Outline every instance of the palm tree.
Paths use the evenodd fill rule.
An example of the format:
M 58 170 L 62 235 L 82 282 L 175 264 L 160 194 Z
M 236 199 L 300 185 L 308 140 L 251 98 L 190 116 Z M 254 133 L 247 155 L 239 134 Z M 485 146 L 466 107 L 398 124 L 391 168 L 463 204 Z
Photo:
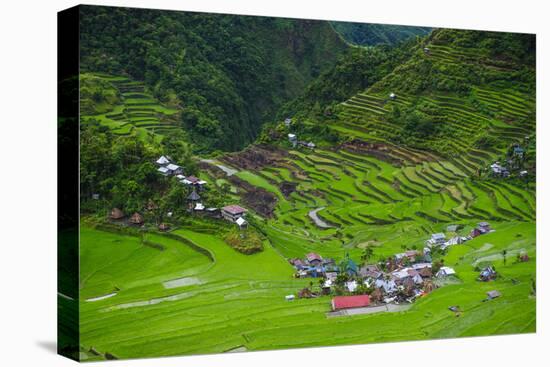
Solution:
M 367 246 L 364 250 L 362 255 L 361 256 L 361 260 L 364 262 L 362 263 L 367 263 L 372 257 L 374 253 L 373 249 L 369 246 Z

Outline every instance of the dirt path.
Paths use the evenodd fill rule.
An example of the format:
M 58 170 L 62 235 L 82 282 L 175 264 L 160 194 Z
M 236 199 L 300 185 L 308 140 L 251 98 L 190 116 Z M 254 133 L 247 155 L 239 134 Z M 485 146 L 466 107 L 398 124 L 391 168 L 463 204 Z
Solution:
M 222 170 L 227 176 L 231 176 L 237 173 L 239 171 L 238 170 L 223 165 L 215 162 L 214 160 L 210 159 L 204 159 L 200 161 L 203 162 L 214 165 Z
M 325 208 L 326 207 L 322 207 L 309 211 L 308 215 L 314 222 L 319 228 L 327 229 L 328 228 L 332 228 L 334 227 L 330 225 L 325 222 L 317 216 L 317 213 Z
M 116 292 L 114 292 L 109 294 L 97 297 L 86 299 L 86 302 L 93 302 L 102 300 L 113 297 L 114 296 L 118 293 Z
M 348 316 L 358 315 L 365 314 L 369 314 L 383 312 L 398 312 L 407 310 L 413 305 L 407 304 L 402 305 L 390 304 L 385 305 L 368 307 L 364 307 L 351 309 L 331 312 L 327 313 L 327 317 Z

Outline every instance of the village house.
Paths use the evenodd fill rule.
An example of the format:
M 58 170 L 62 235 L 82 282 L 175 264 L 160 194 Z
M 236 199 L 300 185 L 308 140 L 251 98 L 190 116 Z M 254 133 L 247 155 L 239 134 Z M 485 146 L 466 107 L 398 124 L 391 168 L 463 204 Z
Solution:
M 235 222 L 239 227 L 239 229 L 246 229 L 248 227 L 248 223 L 243 217 L 239 217 Z
M 286 118 L 284 121 L 285 126 L 289 127 L 292 122 L 292 119 L 290 118 Z
M 163 166 L 160 167 L 156 170 L 161 174 L 165 176 L 169 176 L 170 175 L 170 171 L 167 167 Z
M 297 141 L 297 144 L 313 150 L 316 146 L 313 142 L 301 141 Z
M 370 299 L 368 295 L 357 295 L 353 296 L 338 296 L 333 298 L 331 303 L 333 311 L 348 309 L 352 308 L 365 307 L 369 306 L 370 302 Z
M 412 265 L 412 268 L 416 270 L 419 270 L 425 268 L 431 268 L 432 266 L 433 265 L 429 262 L 420 262 L 422 263 L 417 263 Z
M 221 218 L 221 213 L 219 209 L 220 208 L 214 207 L 210 207 L 206 208 L 206 214 L 211 217 L 214 218 Z
M 440 278 L 449 276 L 454 275 L 456 275 L 456 273 L 454 269 L 446 266 L 442 266 L 436 274 L 436 277 Z
M 494 269 L 493 267 L 485 267 L 480 273 L 478 280 L 486 282 L 489 281 L 496 279 L 498 274 L 497 273 Z
M 492 291 L 487 292 L 487 297 L 489 300 L 497 298 L 501 296 L 501 294 L 500 292 L 496 290 L 492 290 Z
M 426 245 L 429 247 L 438 246 L 440 246 L 444 244 L 446 240 L 446 237 L 444 233 L 436 233 L 432 234 L 430 239 L 426 241 Z
M 509 170 L 506 167 L 502 166 L 501 166 L 499 162 L 495 162 L 490 166 L 491 172 L 492 175 L 496 177 L 508 177 L 510 173 L 509 174 Z
M 377 279 L 383 274 L 379 269 L 377 265 L 366 265 L 360 268 L 358 273 L 362 278 L 366 278 Z
M 524 152 L 524 150 L 521 146 L 517 145 L 513 147 L 513 155 L 518 157 L 519 158 L 523 158 L 525 150 Z
M 170 163 L 171 163 L 171 159 L 169 157 L 162 155 L 156 162 L 157 165 L 164 166 Z
M 358 285 L 356 280 L 352 280 L 345 283 L 345 286 L 350 293 L 354 293 L 358 286 Z
M 169 175 L 174 175 L 183 174 L 183 169 L 182 167 L 178 165 L 173 163 L 170 163 L 165 166 L 169 173 Z
M 442 250 L 446 250 L 448 247 L 456 245 L 461 244 L 467 241 L 469 239 L 466 237 L 458 236 L 454 236 L 456 237 L 453 237 L 447 241 L 440 247 Z
M 389 294 L 395 293 L 397 290 L 397 285 L 394 279 L 386 279 L 382 277 L 375 280 L 375 286 L 376 288 L 380 288 L 384 290 L 384 293 Z
M 390 92 L 389 98 L 393 100 L 395 100 L 397 98 L 396 94 L 392 92 L 391 94 Z
M 313 253 L 308 253 L 306 256 L 306 258 L 308 262 L 311 266 L 318 266 L 322 264 L 322 257 L 318 254 L 311 252 Z
M 296 147 L 298 141 L 297 140 L 297 136 L 295 134 L 289 133 L 288 135 L 288 139 L 290 143 L 291 143 L 293 147 Z
M 237 219 L 245 216 L 247 210 L 243 208 L 238 205 L 230 205 L 222 208 L 221 213 L 223 218 L 231 222 L 236 223 Z
M 470 237 L 474 238 L 480 235 L 488 233 L 493 231 L 493 230 L 488 222 L 482 222 L 478 223 L 477 227 L 473 229 L 470 233 Z

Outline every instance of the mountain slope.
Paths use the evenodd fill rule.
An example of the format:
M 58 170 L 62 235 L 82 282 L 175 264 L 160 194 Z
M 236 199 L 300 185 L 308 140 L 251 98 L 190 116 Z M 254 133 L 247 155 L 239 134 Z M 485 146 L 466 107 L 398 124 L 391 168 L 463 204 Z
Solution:
M 82 6 L 81 11 L 81 66 L 83 71 L 108 73 L 114 75 L 128 75 L 134 79 L 144 81 L 159 100 L 179 103 L 183 107 L 181 122 L 195 138 L 199 150 L 224 149 L 236 149 L 252 141 L 258 133 L 263 122 L 270 119 L 281 104 L 297 96 L 306 85 L 322 71 L 333 64 L 339 54 L 348 47 L 327 22 L 227 15 L 159 11 L 138 9 Z
M 535 132 L 535 93 L 534 36 L 504 33 L 448 30 L 436 30 L 422 43 L 417 45 L 412 57 L 373 85 L 339 105 L 334 116 L 326 120 L 326 124 L 346 137 L 374 141 L 383 141 L 428 151 L 453 159 L 468 173 L 474 173 L 486 167 L 489 161 L 502 159 L 510 145 L 516 143 L 527 145 Z M 389 97 L 393 92 L 396 96 L 395 101 Z
M 344 22 L 330 22 L 336 31 L 341 34 L 344 39 L 353 44 L 364 46 L 370 46 L 383 44 L 388 45 L 394 45 L 414 37 L 427 35 L 432 29 L 428 27 L 406 26 L 379 24 Z

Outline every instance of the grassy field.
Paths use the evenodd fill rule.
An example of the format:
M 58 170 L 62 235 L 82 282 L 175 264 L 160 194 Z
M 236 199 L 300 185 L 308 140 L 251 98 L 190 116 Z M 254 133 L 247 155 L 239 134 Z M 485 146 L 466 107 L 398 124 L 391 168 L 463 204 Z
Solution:
M 461 282 L 440 288 L 416 303 L 408 311 L 328 319 L 325 313 L 330 310 L 330 296 L 286 302 L 284 297 L 307 284 L 309 279 L 292 279 L 293 270 L 274 248 L 267 245 L 263 253 L 247 256 L 236 252 L 215 235 L 177 229 L 176 234 L 207 250 L 212 259 L 181 242 L 158 235 L 148 235 L 146 239 L 164 246 L 164 251 L 142 245 L 140 238 L 109 233 L 85 227 L 81 231 L 82 268 L 80 302 L 81 311 L 81 343 L 84 350 L 94 349 L 102 353 L 110 353 L 118 358 L 222 352 L 241 347 L 251 350 L 374 342 L 527 332 L 535 331 L 535 299 L 530 295 L 532 279 L 535 275 L 534 224 L 517 222 L 496 226 L 497 231 L 452 249 L 444 260 L 458 271 Z M 478 283 L 473 268 L 474 261 L 495 258 L 494 263 L 503 277 L 492 283 Z M 515 263 L 512 253 L 521 249 L 527 251 L 534 259 L 527 263 Z M 501 290 L 502 298 L 483 303 L 485 292 L 493 289 Z M 458 304 L 464 312 L 458 319 L 447 307 Z M 109 298 L 91 302 L 85 300 L 114 292 L 118 294 Z M 501 249 L 507 249 L 510 255 L 506 265 L 502 264 Z M 99 357 L 84 353 L 85 358 L 94 359 Z

